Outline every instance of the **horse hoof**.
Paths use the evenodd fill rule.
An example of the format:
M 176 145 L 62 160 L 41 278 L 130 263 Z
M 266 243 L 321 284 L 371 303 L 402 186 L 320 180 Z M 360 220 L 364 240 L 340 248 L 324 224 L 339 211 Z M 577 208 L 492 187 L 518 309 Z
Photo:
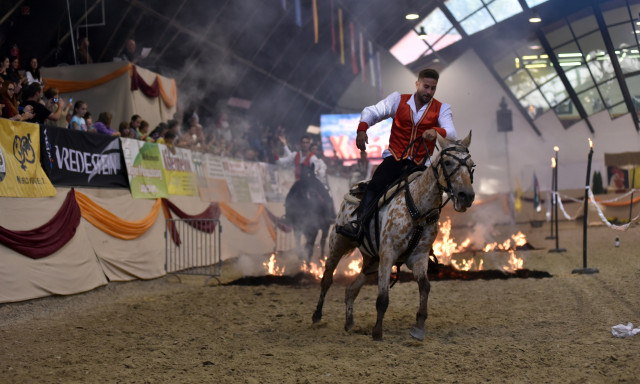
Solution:
M 314 313 L 312 317 L 312 321 L 314 324 L 320 321 L 322 317 L 322 314 L 318 314 L 317 312 L 315 313 Z
M 414 325 L 410 331 L 410 335 L 414 338 L 418 340 L 423 341 L 425 336 L 425 330 L 423 329 L 417 328 Z
M 348 332 L 353 327 L 354 323 L 352 322 L 348 323 L 345 323 L 344 328 L 344 330 Z

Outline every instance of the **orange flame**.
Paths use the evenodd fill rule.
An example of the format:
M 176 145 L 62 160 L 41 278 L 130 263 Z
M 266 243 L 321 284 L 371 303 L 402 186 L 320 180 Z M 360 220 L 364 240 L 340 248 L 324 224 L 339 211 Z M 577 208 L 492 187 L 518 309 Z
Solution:
M 267 269 L 267 274 L 272 275 L 280 276 L 284 275 L 285 271 L 285 267 L 284 266 L 280 267 L 276 265 L 276 257 L 275 252 L 273 255 L 272 253 L 268 262 L 263 262 L 263 266 Z
M 461 252 L 468 248 L 471 244 L 471 239 L 467 238 L 459 246 L 451 236 L 451 219 L 447 218 L 445 222 L 439 223 L 440 235 L 433 245 L 433 250 L 440 263 L 451 266 L 460 271 L 483 270 L 484 261 L 483 257 L 464 259 L 452 259 L 453 254 Z M 501 243 L 495 242 L 484 245 L 482 252 L 487 253 L 495 250 L 508 251 L 510 256 L 506 264 L 501 268 L 505 271 L 512 272 L 523 268 L 524 260 L 516 256 L 515 251 L 516 247 L 525 245 L 527 242 L 526 237 L 521 231 Z M 338 268 L 334 271 L 334 275 L 339 274 L 346 276 L 355 276 L 360 273 L 362 266 L 362 259 L 358 251 L 354 250 L 349 256 L 342 260 Z M 311 262 L 303 262 L 299 270 L 312 275 L 318 280 L 322 279 L 325 270 L 326 256 L 317 263 Z M 267 274 L 282 276 L 285 272 L 285 267 L 277 265 L 276 255 L 274 252 L 268 262 L 263 263 Z M 429 256 L 434 262 L 433 257 Z
M 515 252 L 516 251 L 510 250 L 509 251 L 510 257 L 508 261 L 508 265 L 503 266 L 503 270 L 507 271 L 508 272 L 514 272 L 523 268 L 523 259 L 521 258 L 516 257 Z

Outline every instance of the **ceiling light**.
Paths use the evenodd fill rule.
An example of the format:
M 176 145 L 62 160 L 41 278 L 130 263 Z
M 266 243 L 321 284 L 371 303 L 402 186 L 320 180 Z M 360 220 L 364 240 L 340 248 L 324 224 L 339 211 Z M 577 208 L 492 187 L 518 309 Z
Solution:
M 558 64 L 562 67 L 577 66 L 578 66 L 582 64 L 581 62 L 561 62 Z
M 419 15 L 414 13 L 410 13 L 405 16 L 405 18 L 408 20 L 414 20 L 419 18 Z
M 427 38 L 427 34 L 425 30 L 424 26 L 421 26 L 419 30 L 418 37 L 421 39 L 425 39 Z
M 559 53 L 557 56 L 561 58 L 568 57 L 581 57 L 582 55 L 582 53 Z
M 537 11 L 534 10 L 530 18 L 529 17 L 529 22 L 532 23 L 540 23 L 542 20 L 540 16 Z

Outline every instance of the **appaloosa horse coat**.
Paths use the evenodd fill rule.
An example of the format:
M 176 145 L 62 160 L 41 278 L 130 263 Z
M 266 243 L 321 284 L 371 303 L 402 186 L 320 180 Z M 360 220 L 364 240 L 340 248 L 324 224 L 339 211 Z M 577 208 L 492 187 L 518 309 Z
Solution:
M 416 321 L 409 333 L 415 338 L 423 341 L 425 334 L 424 326 L 427 316 L 427 304 L 430 286 L 427 275 L 429 252 L 437 235 L 439 214 L 443 204 L 443 191 L 447 194 L 456 211 L 462 212 L 472 205 L 475 195 L 472 185 L 474 164 L 468 150 L 471 139 L 471 132 L 465 139 L 458 141 L 449 140 L 438 136 L 438 143 L 441 149 L 431 165 L 410 183 L 404 192 L 398 193 L 385 205 L 381 208 L 376 221 L 379 229 L 379 245 L 374 242 L 360 244 L 333 231 L 330 235 L 330 250 L 321 284 L 321 293 L 313 319 L 314 323 L 320 321 L 325 296 L 332 283 L 334 271 L 340 259 L 358 246 L 363 256 L 363 263 L 361 271 L 352 284 L 347 288 L 345 297 L 346 307 L 345 329 L 349 330 L 353 325 L 353 303 L 369 273 L 378 273 L 377 320 L 372 332 L 373 340 L 381 340 L 383 318 L 389 303 L 389 290 L 391 270 L 394 265 L 405 263 L 412 273 L 419 286 L 420 298 Z M 336 226 L 345 224 L 355 219 L 355 210 L 357 206 L 352 196 L 346 195 L 336 219 Z M 376 227 L 375 217 L 368 226 L 372 234 Z

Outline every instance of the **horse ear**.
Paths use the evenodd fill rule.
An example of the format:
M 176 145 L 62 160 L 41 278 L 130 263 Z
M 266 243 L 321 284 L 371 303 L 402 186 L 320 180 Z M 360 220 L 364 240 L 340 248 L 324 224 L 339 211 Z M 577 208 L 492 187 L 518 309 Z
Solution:
M 441 149 L 444 148 L 448 147 L 450 143 L 450 141 L 441 136 L 436 130 L 437 143 L 438 145 Z
M 462 145 L 468 148 L 471 142 L 472 131 L 469 132 L 469 133 L 461 142 Z

